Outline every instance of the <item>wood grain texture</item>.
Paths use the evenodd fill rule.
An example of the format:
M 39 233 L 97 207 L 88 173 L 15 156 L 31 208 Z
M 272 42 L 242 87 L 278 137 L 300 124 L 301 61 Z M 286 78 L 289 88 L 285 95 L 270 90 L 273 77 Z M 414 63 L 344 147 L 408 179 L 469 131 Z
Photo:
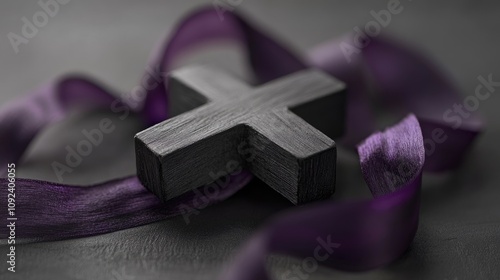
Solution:
M 331 138 L 342 134 L 345 109 L 345 87 L 343 83 L 317 70 L 304 70 L 276 80 L 252 90 L 246 85 L 225 73 L 202 66 L 184 68 L 171 74 L 169 109 L 177 116 L 136 134 L 136 155 L 138 175 L 144 185 L 164 201 L 171 199 L 197 187 L 210 183 L 221 177 L 238 172 L 245 167 L 294 204 L 300 204 L 329 197 L 334 193 L 336 150 L 335 142 Z

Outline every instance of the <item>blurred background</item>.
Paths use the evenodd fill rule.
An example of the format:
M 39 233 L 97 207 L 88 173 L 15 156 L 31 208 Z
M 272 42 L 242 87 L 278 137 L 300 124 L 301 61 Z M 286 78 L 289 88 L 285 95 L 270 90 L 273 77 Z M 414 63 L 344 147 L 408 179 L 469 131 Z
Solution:
M 151 51 L 170 34 L 177 22 L 194 8 L 218 3 L 208 0 L 148 0 L 142 1 L 120 0 L 68 0 L 31 39 L 15 48 L 9 40 L 8 33 L 22 34 L 23 16 L 31 20 L 41 8 L 37 1 L 3 0 L 0 6 L 0 106 L 24 95 L 40 85 L 69 73 L 82 73 L 123 94 L 130 93 L 144 71 Z M 181 217 L 137 228 L 84 239 L 23 245 L 18 247 L 18 273 L 7 274 L 7 265 L 0 265 L 0 277 L 7 279 L 215 279 L 239 247 L 267 218 L 290 205 L 257 181 L 228 201 L 204 210 L 187 225 Z M 486 121 L 486 132 L 481 136 L 462 167 L 452 174 L 426 179 L 422 196 L 421 224 L 413 245 L 401 259 L 388 267 L 364 273 L 345 273 L 321 267 L 308 279 L 498 279 L 500 275 L 500 175 L 498 171 L 500 150 L 500 99 L 495 92 L 491 99 L 480 104 L 479 111 Z M 443 1 L 401 0 L 402 12 L 394 16 L 383 30 L 420 49 L 438 63 L 458 85 L 464 97 L 474 93 L 478 76 L 493 75 L 493 80 L 500 81 L 500 1 L 449 0 Z M 18 170 L 19 177 L 58 181 L 50 165 L 54 161 L 64 162 L 66 145 L 75 146 L 82 138 L 81 129 L 92 129 L 104 115 L 117 121 L 117 128 L 73 173 L 64 175 L 64 183 L 87 185 L 135 173 L 133 135 L 143 128 L 135 116 L 120 122 L 113 113 L 101 111 L 88 114 L 77 114 L 43 132 L 29 150 Z M 369 12 L 387 9 L 388 0 L 374 1 L 355 1 L 240 0 L 234 9 L 244 14 L 259 26 L 276 35 L 300 53 L 320 43 L 353 31 L 356 26 L 362 27 L 374 18 Z M 179 64 L 206 63 L 224 68 L 243 78 L 250 79 L 243 57 L 236 46 L 209 48 L 183 59 Z M 360 174 L 356 156 L 341 150 L 336 201 L 369 196 Z M 299 261 L 276 256 L 269 259 L 269 264 L 277 279 L 283 279 L 283 273 Z

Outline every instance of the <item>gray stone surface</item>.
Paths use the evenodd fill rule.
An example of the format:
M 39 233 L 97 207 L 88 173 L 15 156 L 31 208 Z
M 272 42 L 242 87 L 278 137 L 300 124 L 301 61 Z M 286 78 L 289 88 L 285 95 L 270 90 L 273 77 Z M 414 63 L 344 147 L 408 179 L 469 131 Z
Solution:
M 181 217 L 141 227 L 90 238 L 18 246 L 18 273 L 7 274 L 5 261 L 0 267 L 0 279 L 215 279 L 237 249 L 267 218 L 291 205 L 257 181 L 234 197 L 221 204 L 205 209 L 187 225 Z M 5 0 L 0 5 L 0 104 L 21 96 L 36 86 L 68 72 L 82 72 L 97 78 L 111 87 L 127 94 L 136 85 L 145 67 L 149 52 L 169 32 L 182 15 L 195 6 L 212 3 L 208 1 L 123 1 L 74 0 L 67 4 L 16 54 L 7 40 L 7 32 L 19 33 L 22 26 L 21 17 L 31 17 L 40 8 L 35 1 Z M 364 273 L 345 273 L 322 267 L 308 279 L 498 279 L 500 274 L 500 200 L 499 144 L 500 139 L 499 96 L 493 96 L 480 104 L 479 111 L 487 121 L 487 129 L 471 151 L 464 165 L 456 173 L 424 178 L 420 227 L 412 247 L 402 259 L 387 267 Z M 500 81 L 500 38 L 500 3 L 496 1 L 448 1 L 401 1 L 404 10 L 392 18 L 386 30 L 425 50 L 458 82 L 464 97 L 474 93 L 478 76 L 491 74 Z M 90 115 L 78 114 L 44 132 L 31 147 L 18 171 L 20 177 L 57 180 L 50 167 L 51 161 L 64 161 L 66 145 L 75 146 L 82 138 L 81 129 L 93 129 L 104 116 L 113 118 L 118 128 L 71 174 L 65 175 L 64 183 L 89 184 L 135 173 L 133 135 L 142 128 L 137 119 L 132 116 L 123 121 L 108 111 Z M 316 44 L 347 32 L 373 19 L 369 11 L 383 9 L 389 1 L 262 1 L 244 0 L 238 8 L 300 50 L 306 50 Z M 368 196 L 368 192 L 362 181 L 355 155 L 339 150 L 337 192 L 332 199 L 337 201 Z M 178 65 L 204 62 L 235 71 L 240 77 L 246 77 L 248 72 L 236 47 L 214 48 L 183 60 Z M 270 261 L 277 279 L 298 260 L 273 257 Z M 0 252 L 6 252 L 6 246 L 0 246 Z

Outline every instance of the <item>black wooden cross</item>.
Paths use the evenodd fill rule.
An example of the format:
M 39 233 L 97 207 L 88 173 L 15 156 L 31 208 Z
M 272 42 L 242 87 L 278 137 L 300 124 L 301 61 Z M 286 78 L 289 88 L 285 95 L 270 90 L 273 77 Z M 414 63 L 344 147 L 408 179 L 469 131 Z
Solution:
M 345 107 L 345 87 L 343 83 L 317 70 L 304 70 L 273 81 L 254 89 L 222 72 L 205 67 L 191 67 L 172 72 L 170 79 L 170 113 L 176 116 L 143 131 L 136 135 L 136 155 L 138 176 L 143 184 L 160 198 L 165 201 L 196 188 L 215 181 L 218 176 L 223 176 L 244 167 L 293 203 L 300 204 L 329 197 L 333 194 L 335 186 L 336 143 L 328 137 L 339 136 L 343 130 Z

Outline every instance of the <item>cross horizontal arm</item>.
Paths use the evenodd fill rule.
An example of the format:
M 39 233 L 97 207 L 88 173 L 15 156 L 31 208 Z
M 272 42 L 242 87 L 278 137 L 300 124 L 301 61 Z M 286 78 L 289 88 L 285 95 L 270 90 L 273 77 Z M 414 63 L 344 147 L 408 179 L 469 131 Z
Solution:
M 254 90 L 252 99 L 248 99 L 244 106 L 255 108 L 261 111 L 271 110 L 278 107 L 287 108 L 313 126 L 331 138 L 339 137 L 344 131 L 344 124 L 346 96 L 346 91 L 344 83 L 316 69 L 308 69 L 293 73 L 284 77 L 274 80 L 261 86 Z M 335 120 L 333 121 L 324 121 L 326 120 Z

